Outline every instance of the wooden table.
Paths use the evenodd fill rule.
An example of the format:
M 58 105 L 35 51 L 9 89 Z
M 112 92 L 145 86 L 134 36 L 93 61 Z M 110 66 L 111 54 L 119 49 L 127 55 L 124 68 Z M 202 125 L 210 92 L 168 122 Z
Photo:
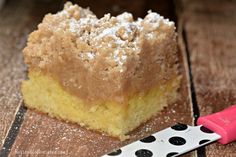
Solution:
M 143 17 L 147 10 L 151 9 L 175 21 L 177 25 L 179 47 L 180 67 L 183 78 L 181 89 L 181 100 L 175 104 L 171 105 L 147 123 L 131 133 L 131 138 L 129 141 L 121 142 L 116 139 L 111 138 L 93 131 L 89 131 L 79 126 L 62 122 L 48 117 L 48 116 L 29 110 L 24 107 L 20 91 L 20 82 L 26 78 L 27 69 L 23 62 L 22 49 L 25 45 L 29 33 L 34 30 L 45 14 L 49 12 L 55 12 L 61 9 L 63 5 L 63 1 L 44 0 L 8 0 L 0 11 L 0 151 L 0 156 L 71 156 L 90 157 L 99 156 L 134 140 L 140 138 L 178 122 L 193 124 L 200 115 L 206 115 L 220 110 L 235 103 L 236 103 L 236 1 L 207 0 L 179 0 L 175 1 L 167 0 L 146 0 L 114 1 L 104 0 L 96 1 L 90 0 L 82 1 L 76 0 L 83 6 L 89 6 L 100 16 L 107 12 L 110 12 L 115 15 L 126 10 L 130 11 L 136 15 Z M 224 146 L 215 143 L 206 147 L 185 155 L 185 156 L 212 157 L 236 157 L 236 142 Z

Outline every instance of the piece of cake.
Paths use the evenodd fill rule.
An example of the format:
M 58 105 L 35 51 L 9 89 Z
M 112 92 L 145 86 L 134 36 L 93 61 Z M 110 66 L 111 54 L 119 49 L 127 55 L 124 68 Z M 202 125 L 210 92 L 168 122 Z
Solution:
M 124 13 L 116 17 L 106 14 L 103 18 L 99 19 L 88 9 L 84 9 L 67 1 L 63 10 L 55 14 L 47 14 L 44 18 L 42 23 L 38 25 L 38 29 L 30 34 L 27 45 L 23 51 L 25 62 L 28 66 L 29 74 L 28 72 L 29 79 L 22 83 L 22 89 L 25 105 L 30 108 L 46 113 L 53 117 L 67 121 L 77 123 L 90 129 L 96 130 L 121 139 L 127 138 L 129 132 L 133 130 L 159 112 L 166 106 L 176 101 L 178 96 L 178 89 L 180 85 L 180 77 L 178 72 L 177 57 L 177 46 L 175 28 L 174 23 L 156 13 L 149 11 L 144 19 L 139 18 L 135 21 L 130 13 Z

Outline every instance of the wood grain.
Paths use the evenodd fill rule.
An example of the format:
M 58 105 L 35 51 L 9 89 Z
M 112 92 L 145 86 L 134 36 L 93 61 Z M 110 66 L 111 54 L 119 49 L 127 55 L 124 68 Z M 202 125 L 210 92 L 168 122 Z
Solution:
M 24 46 L 26 40 L 26 36 L 30 30 L 26 27 L 28 19 L 25 15 L 27 14 L 27 10 L 20 9 L 17 7 L 11 5 L 7 5 L 6 8 L 2 9 L 0 13 L 0 73 L 0 125 L 0 149 L 4 142 L 4 140 L 15 117 L 15 114 L 22 102 L 22 99 L 19 90 L 19 85 L 21 81 L 25 78 L 25 71 L 26 69 L 23 63 L 22 55 L 21 54 L 21 50 Z M 15 18 L 4 18 L 10 15 Z M 21 14 L 18 13 L 21 12 Z
M 216 112 L 236 103 L 236 51 L 236 1 L 226 1 L 214 0 L 206 1 L 202 0 L 200 1 L 182 1 L 182 12 L 178 15 L 181 20 L 184 33 L 186 40 L 186 45 L 190 58 L 192 72 L 198 107 L 202 116 Z M 236 144 L 235 142 L 225 146 L 216 143 L 206 147 L 206 157 L 220 157 L 224 156 L 231 157 L 236 157 Z
M 181 61 L 180 62 L 180 70 L 183 75 L 182 87 L 181 88 L 181 97 L 178 103 L 171 105 L 147 123 L 131 133 L 131 138 L 129 141 L 121 142 L 118 140 L 93 131 L 86 130 L 86 129 L 77 125 L 66 123 L 49 117 L 31 110 L 28 110 L 25 114 L 24 120 L 9 156 L 70 156 L 91 157 L 95 157 L 107 153 L 120 146 L 145 136 L 156 131 L 160 130 L 179 122 L 186 123 L 191 125 L 193 121 L 191 110 L 191 105 L 189 96 L 188 83 L 184 66 L 183 65 L 183 58 L 181 50 L 179 53 Z M 39 1 L 35 5 L 34 2 L 26 0 L 15 6 L 12 2 L 9 6 L 13 5 L 15 9 L 7 8 L 3 8 L 10 11 L 19 10 L 15 14 L 25 9 L 25 14 L 18 14 L 18 18 L 27 20 L 22 24 L 25 29 L 31 29 L 36 22 L 41 18 L 43 14 L 49 7 L 46 3 L 42 5 Z M 7 56 L 6 52 L 10 51 L 19 57 L 14 60 L 20 62 L 16 68 L 20 67 L 24 67 L 20 50 L 21 46 L 17 52 L 8 48 L 8 51 L 2 51 L 1 55 Z M 9 20 L 15 19 L 15 15 L 13 16 L 3 17 L 6 21 Z M 18 70 L 22 76 L 22 80 L 25 76 L 27 72 Z M 18 88 L 15 92 L 19 94 L 19 88 L 20 80 L 16 84 Z M 24 34 L 24 40 L 21 45 L 25 45 L 25 38 L 28 32 Z M 5 57 L 7 63 L 11 57 Z M 8 80 L 8 84 L 12 84 L 13 80 Z M 20 29 L 16 32 L 23 33 Z M 19 101 L 21 101 L 21 97 L 19 97 Z M 18 26 L 13 27 L 12 22 L 11 24 L 13 28 Z M 44 11 L 41 11 L 43 7 Z M 191 154 L 185 155 L 190 156 Z
M 42 17 L 45 13 L 45 9 L 43 8 L 38 11 L 36 10 L 32 13 L 33 8 L 41 6 L 35 2 L 27 0 L 20 0 L 18 1 L 7 1 L 4 6 L 0 12 L 0 75 L 0 149 L 1 149 L 12 124 L 15 118 L 17 112 L 19 108 L 23 101 L 20 92 L 20 82 L 26 78 L 26 67 L 23 62 L 22 49 L 25 45 L 27 38 L 28 34 L 35 28 L 38 21 L 42 19 Z M 48 6 L 48 10 L 52 7 Z M 19 113 L 17 117 L 21 116 Z

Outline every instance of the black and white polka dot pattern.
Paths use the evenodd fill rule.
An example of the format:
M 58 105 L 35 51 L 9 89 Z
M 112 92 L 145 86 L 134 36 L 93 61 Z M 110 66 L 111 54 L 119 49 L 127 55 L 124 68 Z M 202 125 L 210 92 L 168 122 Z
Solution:
M 105 157 L 160 157 L 173 157 L 178 156 L 192 150 L 204 145 L 208 144 L 221 138 L 218 134 L 214 133 L 208 129 L 202 126 L 195 126 L 195 127 L 182 124 L 179 123 L 174 126 L 171 127 L 156 133 L 150 136 L 130 144 L 119 149 L 109 154 L 102 156 Z

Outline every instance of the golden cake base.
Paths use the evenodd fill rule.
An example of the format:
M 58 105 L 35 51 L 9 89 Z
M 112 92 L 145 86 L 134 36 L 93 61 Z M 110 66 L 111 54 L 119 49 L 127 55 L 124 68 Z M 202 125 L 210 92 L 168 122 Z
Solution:
M 25 103 L 27 107 L 35 109 L 48 114 L 52 117 L 65 120 L 65 121 L 74 122 L 86 127 L 86 128 L 101 131 L 111 136 L 120 138 L 122 141 L 128 137 L 128 133 L 139 126 L 141 124 L 145 122 L 158 112 L 164 107 L 171 103 L 176 101 L 178 96 L 177 91 L 179 87 L 180 83 L 180 77 L 178 76 L 172 79 L 167 83 L 152 89 L 145 95 L 141 96 L 136 95 L 129 100 L 127 104 L 120 104 L 113 102 L 109 102 L 93 104 L 87 104 L 82 100 L 78 97 L 71 94 L 64 90 L 60 84 L 54 79 L 43 74 L 39 72 L 32 72 L 32 70 L 29 74 L 29 80 L 24 81 L 22 84 L 22 91 Z

